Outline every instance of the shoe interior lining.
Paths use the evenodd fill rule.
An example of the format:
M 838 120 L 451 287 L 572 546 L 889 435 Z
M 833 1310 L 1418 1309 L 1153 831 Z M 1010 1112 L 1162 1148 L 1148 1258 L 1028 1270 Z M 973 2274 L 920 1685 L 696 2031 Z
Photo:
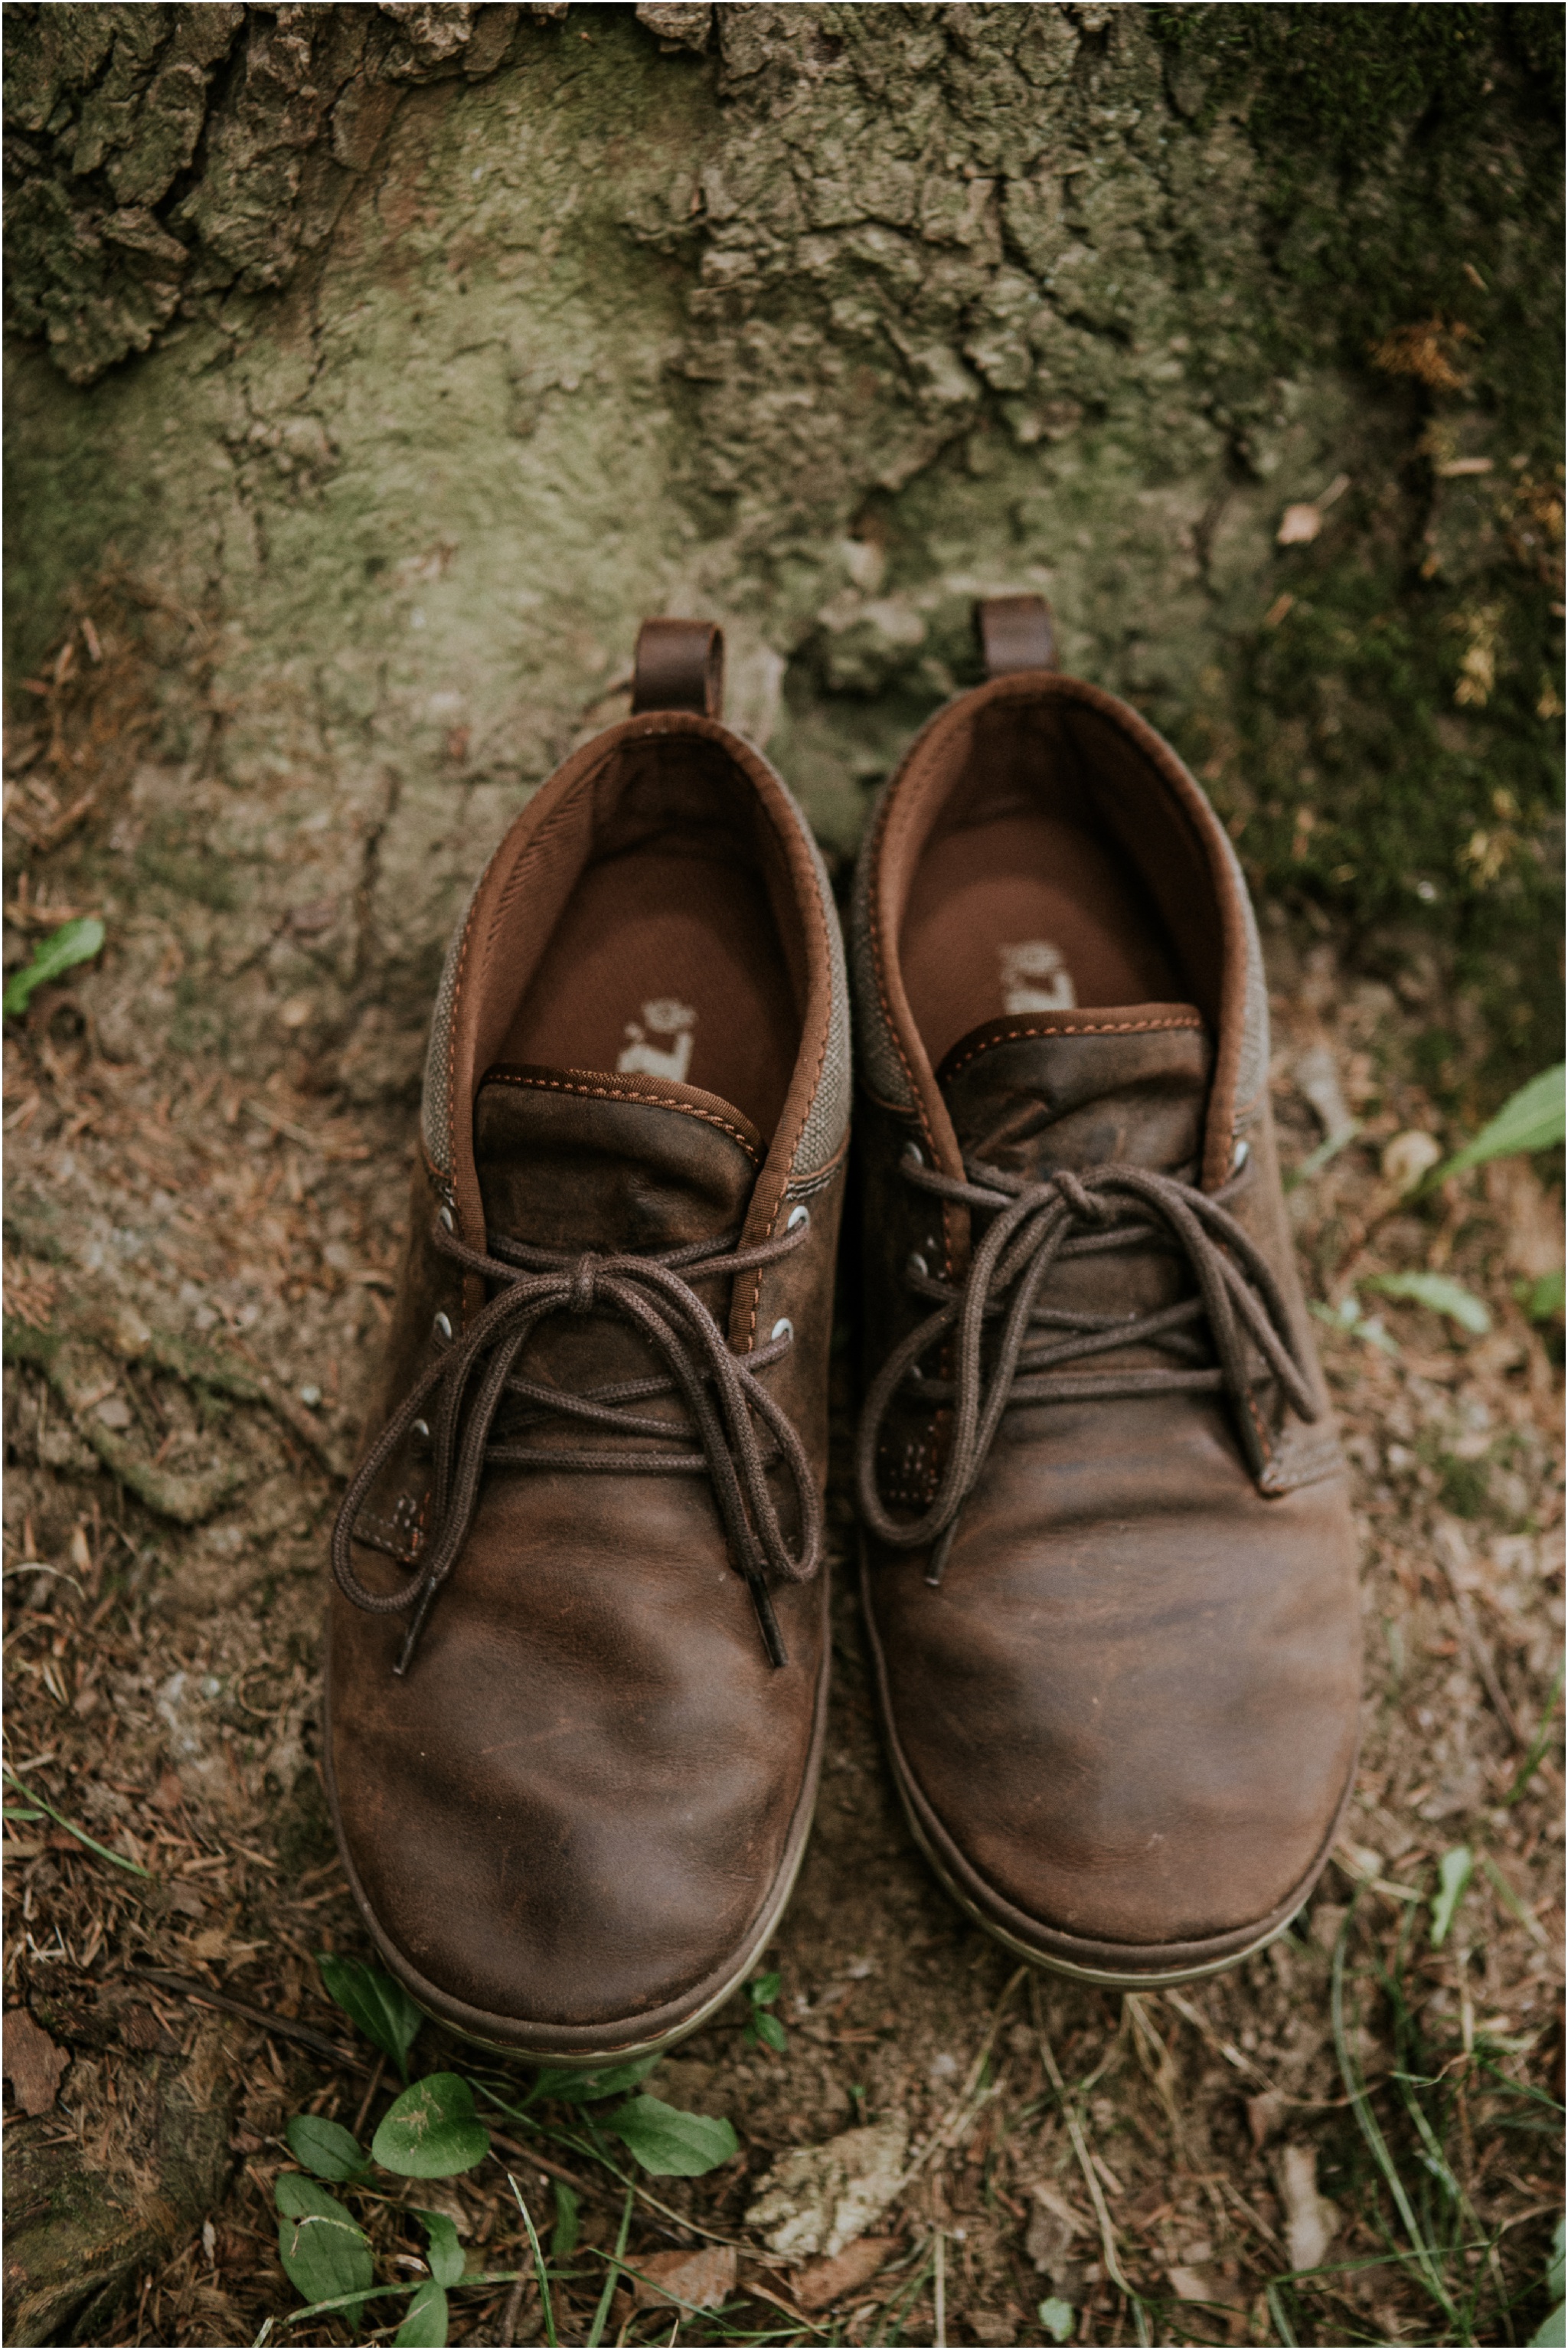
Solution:
M 626 755 L 619 773 L 600 785 L 594 851 L 571 885 L 493 1058 L 597 1072 L 659 1076 L 700 1088 L 734 1106 L 770 1140 L 784 1105 L 799 1050 L 805 977 L 788 879 L 774 845 L 722 754 L 710 744 L 674 738 Z
M 981 714 L 964 763 L 928 837 L 912 875 L 900 935 L 900 962 L 909 1004 L 933 1066 L 972 1029 L 1011 1014 L 1046 1020 L 1054 1011 L 1190 1000 L 1193 990 L 1131 839 L 1139 775 L 1127 771 L 1137 754 L 1117 740 L 1120 762 L 1105 758 L 1109 743 L 1081 743 L 1053 706 L 1002 705 Z M 1107 790 L 1121 804 L 1111 816 L 1104 803 Z

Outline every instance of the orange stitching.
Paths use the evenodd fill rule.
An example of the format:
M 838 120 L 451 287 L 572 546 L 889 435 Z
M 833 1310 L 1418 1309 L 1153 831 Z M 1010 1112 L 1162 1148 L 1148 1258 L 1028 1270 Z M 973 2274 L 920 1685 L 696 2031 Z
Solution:
M 1002 1043 L 1045 1037 L 1155 1032 L 1170 1030 L 1200 1031 L 1204 1024 L 1199 1015 L 1158 1021 L 1083 1024 L 1078 1025 L 1032 1027 L 1009 1031 L 1003 1035 L 989 1036 L 946 1071 L 949 1081 L 982 1053 Z
M 487 1072 L 481 1084 L 499 1083 L 581 1095 L 589 1097 L 631 1101 L 677 1111 L 714 1126 L 732 1137 L 756 1164 L 762 1164 L 755 1148 L 742 1131 L 712 1112 L 658 1097 L 646 1096 L 630 1089 L 575 1084 L 563 1080 L 521 1076 L 500 1070 Z

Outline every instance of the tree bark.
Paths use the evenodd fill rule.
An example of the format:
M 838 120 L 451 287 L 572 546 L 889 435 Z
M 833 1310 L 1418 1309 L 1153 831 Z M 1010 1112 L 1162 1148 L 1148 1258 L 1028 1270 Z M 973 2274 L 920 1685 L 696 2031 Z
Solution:
M 107 558 L 204 621 L 222 730 L 212 761 L 244 836 L 327 816 L 318 849 L 371 835 L 402 948 L 438 937 L 489 832 L 583 724 L 609 713 L 638 619 L 653 609 L 714 611 L 731 630 L 733 716 L 784 762 L 830 849 L 847 849 L 908 727 L 969 671 L 968 603 L 977 590 L 1041 588 L 1054 600 L 1066 661 L 1135 698 L 1196 757 L 1258 876 L 1383 922 L 1436 912 L 1448 935 L 1517 936 L 1543 896 L 1558 548 L 1553 10 L 816 5 L 17 7 L 9 11 L 16 650 L 34 663 Z

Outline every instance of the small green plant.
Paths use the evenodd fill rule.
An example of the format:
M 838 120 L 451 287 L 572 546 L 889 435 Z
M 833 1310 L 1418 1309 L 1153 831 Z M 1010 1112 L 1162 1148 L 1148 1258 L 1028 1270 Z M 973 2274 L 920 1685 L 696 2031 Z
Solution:
M 519 2272 L 465 2274 L 465 2261 L 453 2221 L 443 2213 L 410 2207 L 424 2233 L 427 2275 L 416 2283 L 377 2283 L 375 2252 L 365 2224 L 330 2189 L 367 2198 L 371 2207 L 396 2202 L 396 2181 L 448 2178 L 473 2169 L 491 2156 L 491 2137 L 476 2112 L 476 2092 L 542 2138 L 553 2139 L 610 2168 L 608 2140 L 619 2141 L 643 2170 L 658 2178 L 702 2176 L 735 2157 L 740 2144 L 729 2121 L 681 2111 L 637 2088 L 657 2060 L 648 2057 L 588 2074 L 544 2069 L 522 2104 L 513 2105 L 484 2083 L 438 2071 L 405 2086 L 379 2121 L 368 2152 L 341 2123 L 315 2114 L 296 2114 L 286 2126 L 286 2142 L 300 2169 L 280 2175 L 275 2187 L 281 2264 L 307 2303 L 291 2322 L 332 2312 L 353 2322 L 367 2301 L 400 2296 L 410 2303 L 393 2339 L 401 2350 L 447 2343 L 450 2289 L 464 2282 L 484 2286 L 515 2282 Z M 407 2078 L 407 2057 L 424 2018 L 399 1985 L 372 1967 L 321 1952 L 318 1961 L 326 1988 L 340 2008 Z M 557 2266 L 579 2247 L 578 2199 L 571 2187 L 557 2182 L 550 2258 Z M 556 2341 L 547 2257 L 519 2193 L 533 2273 L 540 2290 L 547 2342 Z M 544 2123 L 535 2108 L 553 2104 L 581 2118 L 581 2131 Z M 599 2340 L 626 2236 L 624 2225 L 593 2339 Z M 595 2117 L 581 2109 L 619 2099 L 607 2114 Z M 628 2195 L 627 2225 L 637 2192 Z
M 1364 1316 L 1356 1293 L 1352 1289 L 1334 1309 L 1314 1300 L 1309 1308 L 1314 1317 L 1337 1331 L 1354 1336 L 1390 1356 L 1397 1356 L 1400 1350 L 1378 1315 Z
M 1491 1317 L 1484 1303 L 1460 1284 L 1448 1275 L 1418 1272 L 1371 1275 L 1366 1278 L 1364 1286 L 1382 1295 L 1413 1301 L 1444 1315 L 1474 1336 L 1484 1336 L 1491 1329 Z
M 645 2094 L 627 2102 L 607 2117 L 603 2126 L 624 2144 L 646 2170 L 659 2177 L 696 2177 L 704 2175 L 732 2158 L 740 2150 L 736 2136 L 729 2121 L 680 2110 Z
M 379 2049 L 392 2059 L 406 2082 L 408 2054 L 424 2019 L 421 2012 L 401 1987 L 378 1970 L 357 1961 L 346 1960 L 330 1952 L 317 1952 L 317 1964 L 327 1993 Z
M 1531 2350 L 1548 2350 L 1548 2345 L 1563 2345 L 1568 2326 L 1568 2308 L 1564 2304 L 1564 2222 L 1559 2219 L 1554 2231 L 1552 2252 L 1547 2270 L 1547 2291 L 1555 2306 L 1531 2337 Z
M 1534 1281 L 1521 1281 L 1515 1284 L 1513 1295 L 1532 1324 L 1563 1318 L 1565 1299 L 1565 1275 L 1563 1269 L 1542 1276 Z
M 788 2045 L 787 2033 L 773 2011 L 781 1989 L 782 1976 L 776 1970 L 753 1979 L 746 1987 L 750 2012 L 742 2038 L 747 2044 L 763 2046 L 778 2054 L 784 2054 Z
M 95 956 L 103 947 L 106 932 L 102 922 L 96 915 L 75 919 L 61 925 L 36 948 L 30 962 L 14 973 L 5 985 L 3 1009 L 6 1017 L 21 1016 L 37 989 L 60 976 L 67 970 Z
M 1474 1856 L 1469 1847 L 1461 1846 L 1452 1848 L 1442 1856 L 1438 1865 L 1438 1887 L 1431 1901 L 1430 1943 L 1434 1950 L 1441 1947 L 1449 1932 L 1459 1905 L 1473 1874 Z
M 1563 1065 L 1542 1072 L 1519 1089 L 1470 1142 L 1430 1171 L 1420 1188 L 1426 1192 L 1458 1175 L 1499 1158 L 1543 1150 L 1563 1142 L 1565 1132 L 1565 1076 Z
M 425 2178 L 453 2177 L 476 2167 L 489 2153 L 489 2135 L 477 2121 L 472 2087 L 462 2076 L 450 2073 L 432 2074 L 404 2091 L 385 2115 L 375 2133 L 370 2152 L 375 2162 L 400 2176 Z

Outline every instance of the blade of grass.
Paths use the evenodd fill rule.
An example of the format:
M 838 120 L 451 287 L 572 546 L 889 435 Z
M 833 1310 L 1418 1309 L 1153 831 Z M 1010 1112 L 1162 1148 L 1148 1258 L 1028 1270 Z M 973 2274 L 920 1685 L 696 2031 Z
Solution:
M 535 2264 L 541 2302 L 546 2342 L 550 2350 L 558 2350 L 558 2341 L 546 2265 L 541 2245 L 530 2214 L 514 2178 L 508 2172 L 507 2178 L 522 2215 Z
M 1560 1665 L 1542 1716 L 1536 1737 L 1529 1751 L 1518 1774 L 1504 1798 L 1505 1804 L 1511 1805 L 1522 1795 L 1544 1757 L 1550 1741 L 1557 1703 L 1563 1687 L 1564 1668 Z
M 1458 2314 L 1421 2230 L 1368 2095 L 1364 2079 L 1349 2043 L 1345 2017 L 1345 1975 L 1348 1941 L 1361 1898 L 1358 1891 L 1335 1940 L 1331 1982 L 1331 2023 L 1341 2072 L 1361 2133 L 1387 2186 L 1416 2255 L 1417 2266 L 1432 2296 L 1452 2324 L 1459 2324 Z
M 1549 1938 L 1537 1918 L 1523 1903 L 1490 1853 L 1483 1850 L 1480 1855 L 1482 1867 L 1507 1908 L 1537 1943 L 1542 1947 L 1548 1947 Z
M 800 2327 L 826 2341 L 832 2339 L 827 2330 L 818 2326 L 767 2287 L 753 2282 L 741 2289 L 750 2297 L 763 2299 L 779 2309 L 793 2321 L 793 2331 L 798 2334 Z M 725 2338 L 735 2339 L 732 2334 Z
M 1106 2274 L 1131 2306 L 1139 2344 L 1146 2346 L 1150 2340 L 1143 2299 L 1127 2280 L 1120 2266 L 1112 2222 L 1075 2103 L 1071 2102 L 1045 2028 L 1040 1987 L 1037 1978 L 1031 1985 L 1036 2035 L 1045 2070 L 1054 2090 L 1099 2225 Z
M 1348 1126 L 1324 1139 L 1296 1168 L 1283 1171 L 1283 1188 L 1289 1191 L 1315 1176 L 1330 1164 L 1362 1132 L 1362 1121 L 1353 1120 Z
M 912 2273 L 895 2286 L 880 2303 L 871 2340 L 874 2345 L 898 2341 L 901 2336 L 905 2320 L 919 2296 L 934 2266 L 934 2239 L 928 2239 L 924 2250 L 915 2256 Z
M 1279 2291 L 1274 2283 L 1271 2282 L 1265 2286 L 1265 2296 L 1270 2316 L 1280 2343 L 1285 2346 L 1285 2350 L 1298 2350 L 1297 2337 L 1285 2314 Z
M 18 1790 L 24 1798 L 92 1851 L 119 1867 L 150 1881 L 153 1881 L 153 1873 L 139 1863 L 130 1860 L 103 1846 L 67 1818 L 46 1799 L 28 1787 L 9 1766 L 4 1767 L 5 1780 Z
M 607 2273 L 603 2289 L 587 2338 L 587 2350 L 598 2350 L 618 2277 L 635 2203 L 635 2190 L 628 2188 L 614 2250 Z
M 386 2297 L 408 2297 L 420 2291 L 429 2279 L 422 2275 L 411 2282 L 380 2285 L 312 2303 L 289 2312 L 278 2322 L 291 2326 L 318 2315 L 355 2310 L 369 2300 Z M 508 2272 L 484 2272 L 465 2275 L 460 2282 L 463 2288 L 514 2283 L 527 2276 L 527 2271 L 518 2270 Z

